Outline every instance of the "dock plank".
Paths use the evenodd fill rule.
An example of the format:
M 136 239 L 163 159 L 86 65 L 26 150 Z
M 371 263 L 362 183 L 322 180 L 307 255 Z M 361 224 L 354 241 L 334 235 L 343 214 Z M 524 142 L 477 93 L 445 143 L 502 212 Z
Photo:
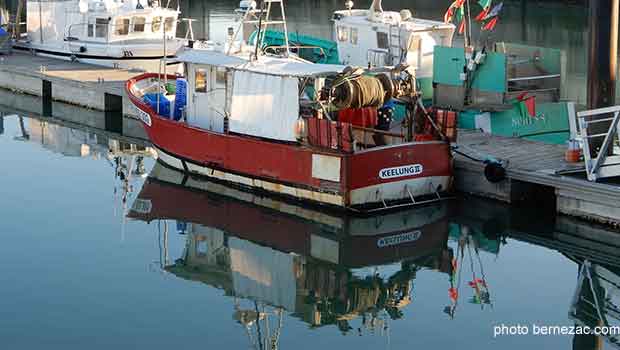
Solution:
M 564 159 L 565 145 L 549 144 L 517 138 L 485 134 L 476 130 L 459 130 L 457 146 L 460 151 L 476 158 L 483 159 L 492 157 L 506 162 L 506 175 L 509 180 L 517 180 L 524 183 L 551 187 L 555 189 L 558 211 L 561 213 L 617 225 L 620 223 L 620 181 L 590 182 L 585 178 L 583 162 L 577 163 L 567 163 Z M 456 178 L 467 176 L 467 180 L 460 183 L 468 184 L 472 188 L 460 188 L 464 191 L 495 198 L 511 198 L 509 192 L 498 196 L 496 192 L 487 193 L 489 188 L 508 192 L 512 190 L 510 185 L 494 187 L 487 182 L 484 176 L 484 165 L 466 158 L 456 153 L 455 160 Z M 582 170 L 572 175 L 560 175 L 560 172 L 573 171 Z

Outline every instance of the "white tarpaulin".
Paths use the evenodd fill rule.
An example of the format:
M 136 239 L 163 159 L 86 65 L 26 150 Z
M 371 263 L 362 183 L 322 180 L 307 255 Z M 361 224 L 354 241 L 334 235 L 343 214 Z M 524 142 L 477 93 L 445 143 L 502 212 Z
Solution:
M 232 132 L 286 141 L 296 141 L 295 128 L 299 114 L 298 93 L 298 79 L 293 77 L 260 74 L 246 71 L 235 71 L 233 75 L 234 79 L 232 101 L 230 109 L 229 128 Z
M 230 256 L 234 290 L 238 296 L 250 298 L 277 306 L 281 306 L 290 311 L 295 310 L 296 290 L 296 281 L 294 273 L 294 259 L 292 255 L 280 252 L 267 247 L 263 247 L 241 239 L 230 237 L 229 242 Z

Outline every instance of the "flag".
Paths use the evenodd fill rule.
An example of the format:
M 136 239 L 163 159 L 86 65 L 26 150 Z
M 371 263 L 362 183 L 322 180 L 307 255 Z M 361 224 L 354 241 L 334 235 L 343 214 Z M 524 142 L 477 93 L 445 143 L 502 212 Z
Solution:
M 494 17 L 498 16 L 503 7 L 503 2 L 494 6 L 485 17 L 484 19 L 486 20 L 491 18 Z
M 452 7 L 453 6 L 450 6 L 444 15 L 444 23 L 448 23 L 452 22 L 453 14 L 454 16 L 454 11 Z
M 493 30 L 496 25 L 498 21 L 498 17 L 493 17 L 492 19 L 485 23 L 482 29 L 485 31 L 488 31 Z
M 476 21 L 481 21 L 488 15 L 490 8 L 485 8 L 487 9 L 483 9 L 475 18 Z
M 482 30 L 485 31 L 490 31 L 494 29 L 497 24 L 498 20 L 499 13 L 500 13 L 503 7 L 503 2 L 494 6 L 492 9 L 488 10 L 484 16 L 482 16 L 483 12 L 475 19 L 483 21 Z
M 479 0 L 478 3 L 482 8 L 482 10 L 475 18 L 476 21 L 482 21 L 488 14 L 491 8 L 491 6 L 492 0 Z
M 491 7 L 492 0 L 479 0 L 478 3 L 483 9 L 486 9 Z
M 444 15 L 444 22 L 447 23 L 453 23 L 451 22 L 459 23 L 458 28 L 458 33 L 463 34 L 465 30 L 465 21 L 464 4 L 465 0 L 455 0 L 450 6 Z
M 455 15 L 457 16 L 457 20 L 459 20 L 463 17 L 464 11 L 464 7 L 463 7 L 465 0 L 455 0 L 449 7 L 444 15 L 444 22 L 447 23 L 451 23 L 453 20 Z

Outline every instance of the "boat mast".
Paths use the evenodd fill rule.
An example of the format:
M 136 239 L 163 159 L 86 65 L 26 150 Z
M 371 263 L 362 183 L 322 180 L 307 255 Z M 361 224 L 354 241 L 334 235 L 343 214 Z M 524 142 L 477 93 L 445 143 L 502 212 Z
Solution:
M 267 31 L 267 28 L 271 25 L 282 25 L 283 29 L 283 38 L 285 51 L 284 56 L 289 58 L 290 49 L 287 26 L 283 0 L 261 0 L 259 8 L 258 29 L 256 39 L 256 43 L 254 57 L 257 58 L 258 56 L 259 47 L 263 48 L 264 42 L 264 37 Z M 270 19 L 272 2 L 279 4 L 281 12 L 281 20 L 274 20 Z
M 41 45 L 43 42 L 43 31 L 42 10 L 42 6 L 41 1 L 43 0 L 38 0 L 39 24 L 40 39 Z

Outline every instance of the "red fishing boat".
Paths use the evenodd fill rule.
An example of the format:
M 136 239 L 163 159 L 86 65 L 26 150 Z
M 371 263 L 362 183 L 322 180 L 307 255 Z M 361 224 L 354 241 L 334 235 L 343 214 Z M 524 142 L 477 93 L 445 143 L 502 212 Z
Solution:
M 178 57 L 185 66 L 186 77 L 143 74 L 126 82 L 126 91 L 138 110 L 149 138 L 158 151 L 159 160 L 169 166 L 191 173 L 251 189 L 255 189 L 321 204 L 361 211 L 392 208 L 442 199 L 441 193 L 450 190 L 452 174 L 449 136 L 454 133 L 454 115 L 446 112 L 429 113 L 419 102 L 414 71 L 404 67 L 378 72 L 341 66 L 312 64 L 292 57 L 262 55 L 249 59 L 208 50 L 189 50 Z M 390 104 L 395 100 L 404 104 L 410 113 L 403 121 L 394 122 Z

